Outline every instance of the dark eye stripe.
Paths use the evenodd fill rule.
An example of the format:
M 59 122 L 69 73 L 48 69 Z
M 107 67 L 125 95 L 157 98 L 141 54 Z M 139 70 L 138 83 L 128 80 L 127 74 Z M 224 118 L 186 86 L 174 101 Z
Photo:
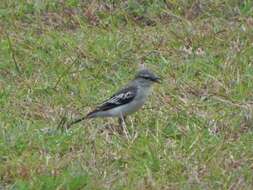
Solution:
M 144 77 L 144 79 L 153 81 L 154 80 L 150 77 L 146 76 L 142 76 L 143 79 Z

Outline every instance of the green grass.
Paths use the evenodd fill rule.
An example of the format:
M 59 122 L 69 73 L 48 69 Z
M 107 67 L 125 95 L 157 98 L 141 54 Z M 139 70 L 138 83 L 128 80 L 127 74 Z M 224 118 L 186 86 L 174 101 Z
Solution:
M 253 69 L 252 65 L 253 53 L 253 16 L 252 1 L 227 0 L 201 1 L 161 1 L 157 0 L 141 1 L 86 1 L 80 2 L 76 0 L 56 1 L 21 1 L 3 0 L 0 6 L 0 174 L 0 189 L 71 189 L 234 189 L 253 189 L 253 129 L 252 109 Z M 153 94 L 143 110 L 131 116 L 128 121 L 128 127 L 131 137 L 128 141 L 124 135 L 111 134 L 106 126 L 111 125 L 115 126 L 118 121 L 111 119 L 96 119 L 83 122 L 66 131 L 57 130 L 57 125 L 64 114 L 69 119 L 82 116 L 132 78 L 141 61 L 163 78 L 163 84 L 155 86 Z

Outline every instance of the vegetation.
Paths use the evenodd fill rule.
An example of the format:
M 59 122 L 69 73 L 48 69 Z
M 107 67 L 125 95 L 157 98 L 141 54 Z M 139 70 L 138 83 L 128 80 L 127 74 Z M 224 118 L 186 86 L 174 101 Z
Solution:
M 123 1 L 109 0 L 103 1 L 95 0 L 91 1 L 64 0 L 26 1 L 2 0 L 0 7 L 0 175 L 0 189 L 36 190 L 65 189 L 194 189 L 253 189 L 253 120 L 252 116 L 253 78 L 253 0 L 214 0 L 210 1 L 190 0 L 127 0 Z M 58 130 L 57 126 L 62 117 L 66 117 L 70 120 L 82 116 L 132 78 L 141 62 L 163 78 L 163 84 L 155 86 L 153 94 L 143 110 L 131 116 L 127 123 L 131 139 L 110 130 L 117 127 L 117 119 L 96 119 L 85 121 L 68 130 Z

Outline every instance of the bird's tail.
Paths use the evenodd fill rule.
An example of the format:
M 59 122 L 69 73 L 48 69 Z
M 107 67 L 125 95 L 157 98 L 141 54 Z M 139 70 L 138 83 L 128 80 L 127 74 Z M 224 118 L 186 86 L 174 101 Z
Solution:
M 78 123 L 86 119 L 88 117 L 85 116 L 83 117 L 82 117 L 71 122 L 67 125 L 67 128 L 69 128 L 73 125 Z
M 94 116 L 94 112 L 91 112 L 89 113 L 85 116 L 77 119 L 71 122 L 67 125 L 67 128 L 68 130 L 71 126 L 76 124 L 86 119 L 93 118 Z

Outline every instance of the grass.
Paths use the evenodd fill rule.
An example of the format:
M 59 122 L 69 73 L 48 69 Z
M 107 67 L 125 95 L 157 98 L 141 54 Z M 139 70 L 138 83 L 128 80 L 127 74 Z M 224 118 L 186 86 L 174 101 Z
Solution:
M 152 189 L 253 189 L 252 106 L 253 70 L 252 65 L 253 13 L 251 0 L 179 1 L 170 0 L 166 1 L 153 0 L 147 1 L 79 1 L 73 0 L 59 1 L 19 1 L 3 0 L 0 9 L 0 99 L 0 189 Z M 128 127 L 132 138 L 128 141 L 125 136 L 111 135 L 106 126 L 118 124 L 114 119 L 95 119 L 80 123 L 76 127 L 66 131 L 57 130 L 57 124 L 65 114 L 69 119 L 82 116 L 132 78 L 140 62 L 145 62 L 146 66 L 156 71 L 163 79 L 163 83 L 157 86 L 144 109 L 129 118 Z

